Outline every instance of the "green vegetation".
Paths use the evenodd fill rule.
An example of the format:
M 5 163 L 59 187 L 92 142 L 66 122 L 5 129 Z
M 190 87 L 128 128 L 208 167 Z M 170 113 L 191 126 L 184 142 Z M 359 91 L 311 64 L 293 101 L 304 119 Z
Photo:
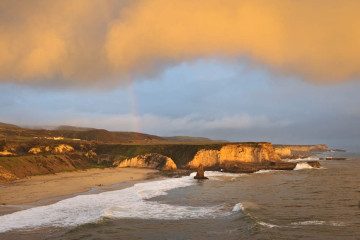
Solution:
M 121 160 L 135 157 L 139 155 L 143 155 L 149 153 L 157 153 L 172 158 L 177 166 L 180 167 L 185 165 L 193 159 L 195 155 L 200 149 L 213 150 L 220 150 L 224 143 L 217 143 L 213 144 L 170 144 L 148 145 L 134 145 L 112 144 L 100 144 L 96 146 L 96 151 L 98 155 L 107 154 L 111 156 L 112 160 Z

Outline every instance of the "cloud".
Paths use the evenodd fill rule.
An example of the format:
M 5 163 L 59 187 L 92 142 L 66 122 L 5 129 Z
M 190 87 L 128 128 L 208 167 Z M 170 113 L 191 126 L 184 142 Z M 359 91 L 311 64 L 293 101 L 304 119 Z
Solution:
M 195 115 L 188 115 L 184 117 L 173 118 L 148 114 L 139 116 L 135 116 L 131 114 L 124 114 L 122 115 L 108 115 L 96 116 L 76 117 L 68 119 L 64 119 L 60 122 L 54 119 L 51 123 L 48 121 L 43 124 L 54 125 L 67 125 L 102 128 L 117 131 L 133 131 L 142 132 L 160 135 L 180 135 L 187 134 L 192 135 L 198 133 L 203 133 L 207 131 L 222 130 L 229 130 L 234 129 L 239 130 L 259 128 L 284 127 L 288 126 L 292 123 L 288 121 L 271 121 L 265 116 L 252 116 L 245 114 L 241 115 L 225 116 L 213 119 L 208 119 Z
M 321 0 L 317 1 L 307 0 L 300 1 L 282 0 L 151 0 L 91 0 L 17 1 L 5 0 L 0 2 L 0 79 L 4 82 L 16 82 L 26 84 L 34 84 L 79 85 L 121 83 L 127 82 L 137 76 L 152 75 L 160 72 L 170 65 L 202 58 L 217 58 L 229 61 L 244 59 L 250 63 L 265 66 L 272 71 L 286 75 L 297 75 L 306 80 L 318 83 L 337 82 L 357 78 L 360 74 L 360 49 L 359 45 L 360 33 L 360 19 L 357 15 L 360 11 L 360 2 L 355 0 Z

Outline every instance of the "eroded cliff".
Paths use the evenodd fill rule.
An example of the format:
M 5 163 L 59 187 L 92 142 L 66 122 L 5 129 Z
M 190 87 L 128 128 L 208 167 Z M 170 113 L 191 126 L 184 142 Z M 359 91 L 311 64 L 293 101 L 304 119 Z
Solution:
M 271 143 L 240 143 L 238 144 L 229 144 L 222 146 L 220 150 L 206 150 L 202 149 L 197 152 L 192 161 L 188 162 L 188 167 L 193 168 L 197 168 L 201 164 L 205 167 L 221 166 L 230 162 L 251 163 L 277 162 L 281 161 L 280 157 L 276 154 L 273 147 Z
M 160 154 L 154 153 L 149 153 L 151 154 L 140 155 L 130 159 L 126 159 L 121 161 L 119 160 L 114 162 L 113 165 L 119 167 L 132 167 L 145 168 L 149 168 L 161 170 L 174 170 L 178 168 L 172 159 L 166 156 L 164 156 Z

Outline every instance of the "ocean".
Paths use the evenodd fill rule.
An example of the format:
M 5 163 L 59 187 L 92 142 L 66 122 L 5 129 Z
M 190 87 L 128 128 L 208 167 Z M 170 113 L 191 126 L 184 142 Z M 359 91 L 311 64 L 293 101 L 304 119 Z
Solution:
M 326 153 L 326 155 L 349 157 L 344 161 L 326 160 L 319 160 L 323 167 L 319 169 L 312 168 L 305 163 L 298 164 L 294 171 L 261 171 L 251 174 L 234 174 L 218 172 L 205 172 L 208 180 L 195 180 L 192 175 L 179 178 L 163 179 L 140 183 L 124 189 L 91 194 L 78 195 L 49 205 L 31 208 L 0 216 L 0 239 L 148 239 L 266 239 L 282 239 L 286 240 L 297 239 L 320 239 L 329 240 L 334 239 L 349 240 L 360 239 L 360 154 L 346 153 Z M 317 160 L 319 156 L 315 156 L 308 160 Z

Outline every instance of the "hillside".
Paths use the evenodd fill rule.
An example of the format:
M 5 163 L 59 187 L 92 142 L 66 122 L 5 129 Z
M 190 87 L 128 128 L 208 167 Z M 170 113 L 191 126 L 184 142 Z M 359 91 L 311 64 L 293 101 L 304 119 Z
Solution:
M 73 140 L 94 141 L 112 143 L 135 143 L 139 144 L 146 143 L 157 143 L 168 142 L 168 140 L 158 136 L 148 134 L 133 132 L 113 132 L 102 129 L 88 128 L 77 127 L 69 126 L 59 126 L 56 130 L 40 129 L 34 129 L 22 128 L 14 125 L 2 123 L 0 125 L 0 137 L 8 140 L 27 141 L 34 139 L 49 139 L 60 140 L 62 137 L 65 140 Z
M 82 127 L 72 126 L 64 125 L 63 125 L 56 127 L 55 131 L 56 130 L 65 131 L 84 131 L 95 130 L 95 128 Z
M 181 136 L 174 136 L 170 137 L 162 137 L 170 141 L 175 142 L 224 142 L 223 140 L 221 141 L 211 140 L 213 139 L 203 137 L 199 137 Z
M 202 137 L 179 136 L 167 137 L 159 137 L 159 136 L 142 133 L 134 132 L 114 131 L 110 131 L 103 129 L 62 125 L 57 127 L 45 128 L 22 128 L 13 124 L 0 123 L 0 137 L 8 139 L 27 140 L 35 138 L 63 138 L 69 140 L 74 140 L 72 139 L 87 141 L 93 141 L 111 143 L 134 143 L 138 144 L 151 143 L 196 143 L 227 142 L 223 140 L 213 140 L 208 138 Z
M 15 125 L 6 123 L 0 122 L 0 128 L 20 128 L 20 127 Z

